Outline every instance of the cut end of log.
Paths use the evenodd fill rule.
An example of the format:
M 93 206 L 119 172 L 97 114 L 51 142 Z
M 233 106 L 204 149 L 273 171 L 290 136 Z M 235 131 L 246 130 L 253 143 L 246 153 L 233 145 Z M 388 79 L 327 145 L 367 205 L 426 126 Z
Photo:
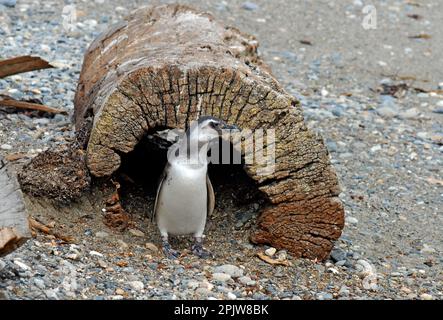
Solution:
M 338 198 L 339 190 L 337 178 L 331 166 L 328 153 L 322 139 L 305 126 L 300 103 L 287 93 L 271 74 L 269 68 L 257 54 L 257 42 L 255 38 L 216 21 L 212 15 L 179 5 L 166 5 L 137 10 L 124 21 L 113 26 L 94 41 L 86 53 L 75 99 L 75 121 L 77 129 L 87 121 L 92 121 L 86 153 L 86 164 L 92 175 L 98 177 L 109 176 L 119 169 L 126 154 L 130 154 L 149 132 L 167 128 L 187 129 L 191 121 L 203 115 L 211 115 L 244 129 L 275 129 L 275 168 L 266 175 L 261 174 L 262 167 L 257 164 L 246 164 L 244 169 L 256 186 L 266 197 L 269 204 L 262 212 L 257 231 L 250 238 L 257 243 L 267 243 L 279 248 L 285 248 L 298 257 L 326 259 L 335 240 L 340 236 L 344 219 L 343 206 Z

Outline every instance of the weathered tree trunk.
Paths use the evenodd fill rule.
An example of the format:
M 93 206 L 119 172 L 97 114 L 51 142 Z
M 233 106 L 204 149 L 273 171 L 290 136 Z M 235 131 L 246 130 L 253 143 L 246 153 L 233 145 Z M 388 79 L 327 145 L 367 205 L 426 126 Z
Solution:
M 202 115 L 212 115 L 245 129 L 276 129 L 276 171 L 266 176 L 259 175 L 260 165 L 246 164 L 245 170 L 269 200 L 269 206 L 263 209 L 257 230 L 251 237 L 255 243 L 268 243 L 278 248 L 286 248 L 296 256 L 324 259 L 328 256 L 334 241 L 340 236 L 344 221 L 342 205 L 337 196 L 339 191 L 336 175 L 330 164 L 327 151 L 321 138 L 307 129 L 303 121 L 302 109 L 298 101 L 284 91 L 257 54 L 257 42 L 253 37 L 215 21 L 211 15 L 178 5 L 167 5 L 153 8 L 142 8 L 133 13 L 124 21 L 112 27 L 93 42 L 86 53 L 75 100 L 75 122 L 77 128 L 81 128 L 86 119 L 94 119 L 87 148 L 87 166 L 94 177 L 109 176 L 118 169 L 121 163 L 121 154 L 131 152 L 147 131 L 159 128 L 186 128 L 190 121 Z
M 28 221 L 22 193 L 15 176 L 7 164 L 6 164 L 0 156 L 0 257 L 14 250 L 26 241 L 26 239 L 30 237 L 30 233 Z

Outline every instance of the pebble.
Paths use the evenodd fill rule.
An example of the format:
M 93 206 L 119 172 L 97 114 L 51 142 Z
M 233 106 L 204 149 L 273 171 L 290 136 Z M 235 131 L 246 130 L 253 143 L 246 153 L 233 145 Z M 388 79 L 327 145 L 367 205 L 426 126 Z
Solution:
M 212 294 L 212 293 L 209 289 L 200 287 L 201 288 L 199 288 L 195 291 L 196 295 L 204 297 L 206 297 Z
M 144 285 L 143 282 L 139 281 L 132 281 L 128 283 L 132 289 L 136 291 L 140 291 L 144 289 Z
M 115 294 L 118 295 L 122 296 L 126 293 L 125 292 L 123 289 L 119 288 L 118 287 L 115 291 Z
M 423 300 L 432 300 L 434 299 L 432 295 L 425 293 L 424 293 L 420 295 L 420 298 Z
M 8 150 L 8 151 L 13 149 L 13 147 L 11 145 L 7 144 L 2 144 L 0 147 L 0 149 L 4 150 Z
M 48 299 L 53 299 L 57 300 L 59 299 L 58 296 L 59 289 L 58 288 L 56 289 L 49 289 L 44 291 L 45 294 Z
M 231 300 L 236 300 L 237 298 L 237 296 L 231 292 L 228 292 L 227 294 L 227 298 Z
M 89 255 L 94 256 L 103 257 L 103 254 L 96 251 L 93 251 L 93 250 L 89 252 Z
M 436 250 L 430 246 L 426 244 L 423 244 L 423 248 L 421 249 L 421 253 L 430 254 L 432 254 L 436 252 Z
M 158 248 L 155 244 L 148 242 L 150 243 L 146 243 L 145 246 L 148 250 L 154 252 L 158 252 Z
M 231 279 L 231 276 L 229 274 L 220 272 L 216 272 L 212 274 L 212 279 L 216 281 L 225 282 Z
M 242 9 L 244 9 L 250 11 L 254 11 L 258 9 L 259 7 L 258 5 L 252 2 L 245 2 L 241 5 Z
M 395 117 L 398 113 L 395 109 L 389 106 L 382 106 L 384 107 L 377 108 L 376 113 L 380 116 L 388 119 L 391 118 Z
M 214 268 L 214 273 L 223 273 L 227 274 L 231 277 L 233 278 L 237 278 L 243 276 L 244 271 L 240 268 L 234 265 L 227 264 L 225 265 L 218 266 Z
M 98 238 L 105 238 L 109 237 L 109 234 L 107 232 L 99 231 L 101 232 L 98 232 L 94 235 Z
M 41 290 L 45 289 L 46 286 L 44 280 L 43 280 L 39 278 L 34 278 L 34 280 L 33 280 L 35 285 L 40 289 L 43 289 Z
M 334 248 L 331 252 L 330 256 L 332 260 L 332 261 L 336 262 L 344 260 L 346 260 L 346 252 L 343 250 L 339 248 Z
M 349 296 L 350 292 L 349 288 L 347 286 L 343 285 L 340 289 L 338 293 L 339 293 L 340 296 L 344 296 L 345 297 Z
M 354 217 L 349 216 L 351 217 L 346 217 L 346 221 L 349 223 L 354 225 L 358 223 L 358 219 Z
M 14 260 L 14 264 L 15 264 L 21 268 L 22 270 L 26 271 L 30 270 L 30 267 L 24 263 L 18 260 Z
M 416 108 L 411 108 L 407 110 L 400 113 L 399 112 L 399 117 L 402 119 L 414 119 L 418 117 L 420 113 L 418 109 Z
M 130 233 L 135 236 L 138 237 L 143 237 L 146 235 L 143 232 L 137 229 L 129 229 L 129 233 Z
M 269 248 L 265 250 L 265 254 L 270 257 L 273 257 L 277 251 L 275 248 L 271 247 L 272 248 Z
M 15 0 L 0 0 L 0 5 L 3 5 L 7 7 L 15 7 L 17 1 Z
M 317 299 L 320 300 L 329 300 L 333 299 L 333 295 L 329 293 L 321 293 L 317 294 Z
M 246 286 L 254 286 L 256 285 L 256 281 L 252 280 L 250 277 L 246 276 L 243 276 L 238 278 L 238 282 Z

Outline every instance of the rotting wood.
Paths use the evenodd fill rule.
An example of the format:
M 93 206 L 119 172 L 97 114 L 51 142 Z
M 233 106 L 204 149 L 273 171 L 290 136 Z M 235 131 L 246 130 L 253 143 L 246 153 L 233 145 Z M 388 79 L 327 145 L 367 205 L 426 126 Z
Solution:
M 25 206 L 22 193 L 14 173 L 8 164 L 0 157 L 0 256 L 7 254 L 14 250 L 24 243 L 30 236 L 30 232 L 27 217 L 26 207 Z
M 39 231 L 45 234 L 54 236 L 56 238 L 61 240 L 66 243 L 71 243 L 75 242 L 73 237 L 63 235 L 53 230 L 50 227 L 43 224 L 35 219 L 31 217 L 29 217 L 29 223 L 32 229 Z
M 19 56 L 21 57 L 9 58 L 11 59 L 0 60 L 0 79 L 11 75 L 42 69 L 53 68 L 51 64 L 44 60 L 39 57 L 31 56 Z
M 139 9 L 98 37 L 86 52 L 74 103 L 74 118 L 76 129 L 81 132 L 86 150 L 86 166 L 94 177 L 109 177 L 120 167 L 123 155 L 132 151 L 146 133 L 165 128 L 186 128 L 190 122 L 202 115 L 212 115 L 243 128 L 254 129 L 275 129 L 276 138 L 275 149 L 276 162 L 275 171 L 265 176 L 259 174 L 261 166 L 256 164 L 246 164 L 244 169 L 267 199 L 268 205 L 262 208 L 257 228 L 250 236 L 254 243 L 269 244 L 278 249 L 288 249 L 294 256 L 315 259 L 327 258 L 335 240 L 339 238 L 344 224 L 344 213 L 342 204 L 338 197 L 340 191 L 336 175 L 330 163 L 328 152 L 321 137 L 306 128 L 300 103 L 283 89 L 257 54 L 258 43 L 255 38 L 216 21 L 212 15 L 179 5 L 164 5 L 159 7 Z
M 45 105 L 34 103 L 12 99 L 10 98 L 0 97 L 0 106 L 7 107 L 11 107 L 15 108 L 20 109 L 45 112 L 55 114 L 67 114 L 67 112 L 65 111 L 50 107 Z

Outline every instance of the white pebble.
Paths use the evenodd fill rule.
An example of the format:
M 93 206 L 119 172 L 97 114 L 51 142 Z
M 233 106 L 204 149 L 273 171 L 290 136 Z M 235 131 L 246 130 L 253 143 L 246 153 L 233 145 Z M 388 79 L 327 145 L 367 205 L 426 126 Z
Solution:
M 223 273 L 213 273 L 212 278 L 216 281 L 225 282 L 231 279 L 231 276 L 229 274 Z
M 227 294 L 227 298 L 231 300 L 233 300 L 237 299 L 236 295 L 231 292 L 228 292 Z
M 96 251 L 91 251 L 90 250 L 89 255 L 94 256 L 103 257 L 103 254 L 100 253 Z
M 420 298 L 423 300 L 433 300 L 433 296 L 429 294 L 425 293 L 424 293 L 420 295 Z
M 351 224 L 356 224 L 358 223 L 358 219 L 354 217 L 348 217 L 347 216 L 346 221 Z
M 265 250 L 265 254 L 270 257 L 274 256 L 277 250 L 275 248 L 271 247 L 272 248 L 267 248 L 269 249 Z
M 0 149 L 5 150 L 12 150 L 13 147 L 11 145 L 7 144 L 2 144 L 0 147 Z
M 144 289 L 144 285 L 143 282 L 139 281 L 131 281 L 130 283 L 129 281 L 129 285 L 133 288 L 132 289 L 136 291 L 140 291 Z

